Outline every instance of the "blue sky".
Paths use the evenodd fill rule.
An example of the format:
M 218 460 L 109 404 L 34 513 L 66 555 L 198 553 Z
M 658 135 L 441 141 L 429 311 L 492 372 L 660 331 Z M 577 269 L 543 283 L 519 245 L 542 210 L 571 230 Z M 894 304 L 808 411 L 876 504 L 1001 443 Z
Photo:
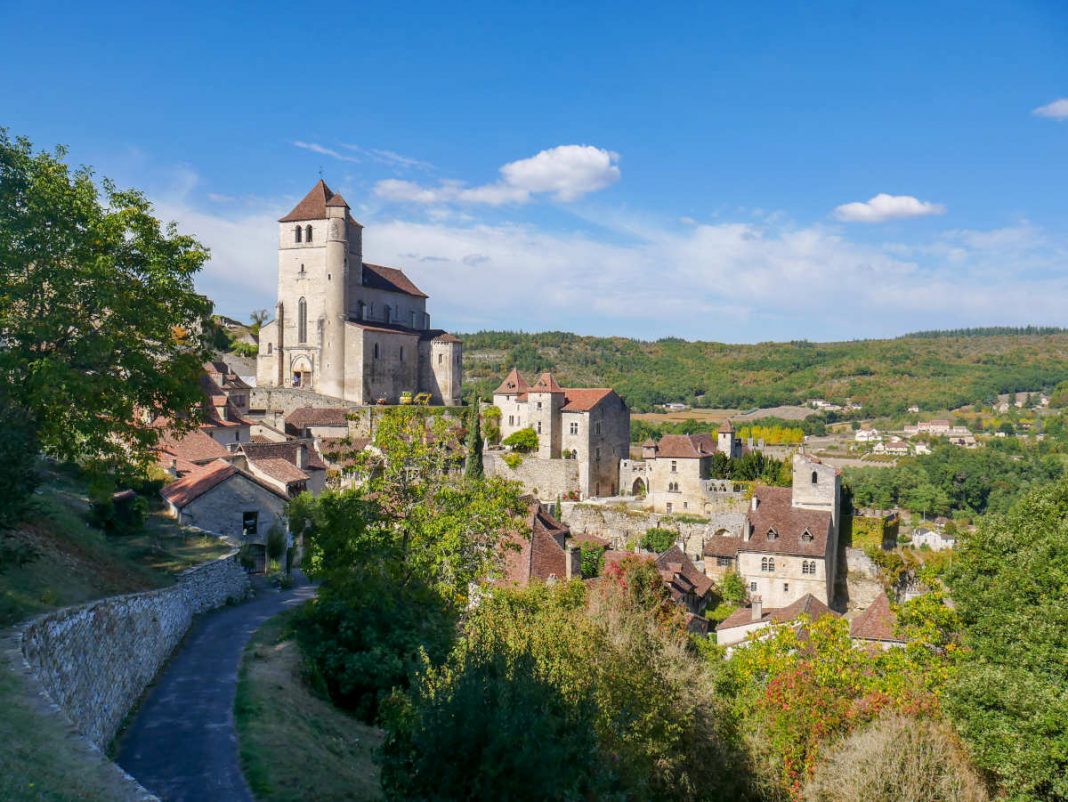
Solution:
M 365 258 L 401 267 L 430 295 L 434 323 L 458 331 L 496 328 L 739 341 L 887 336 L 918 329 L 1001 324 L 1068 324 L 1068 4 L 1058 1 L 977 2 L 571 3 L 355 3 L 321 6 L 186 3 L 178 10 L 143 4 L 12 3 L 0 1 L 0 124 L 44 147 L 69 145 L 71 160 L 147 192 L 161 213 L 212 247 L 213 258 L 198 283 L 224 314 L 241 317 L 274 301 L 276 219 L 288 210 L 320 176 L 344 194 L 365 227 Z

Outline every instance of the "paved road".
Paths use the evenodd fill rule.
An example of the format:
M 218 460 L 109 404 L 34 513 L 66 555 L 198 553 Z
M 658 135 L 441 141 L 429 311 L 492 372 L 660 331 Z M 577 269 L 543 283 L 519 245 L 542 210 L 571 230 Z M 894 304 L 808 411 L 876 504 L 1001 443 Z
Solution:
M 233 713 L 239 663 L 244 648 L 252 633 L 270 617 L 311 597 L 315 590 L 307 584 L 284 592 L 261 588 L 254 599 L 237 606 L 220 608 L 196 620 L 180 650 L 160 676 L 121 741 L 117 761 L 119 765 L 165 802 L 253 802 L 240 768 Z

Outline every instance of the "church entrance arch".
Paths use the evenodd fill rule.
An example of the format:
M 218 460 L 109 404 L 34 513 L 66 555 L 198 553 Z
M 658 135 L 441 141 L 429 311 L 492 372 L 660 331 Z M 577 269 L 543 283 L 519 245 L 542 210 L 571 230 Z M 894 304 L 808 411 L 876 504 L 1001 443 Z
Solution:
M 637 496 L 646 496 L 646 486 L 644 480 L 640 477 L 634 480 L 632 487 L 632 495 Z
M 294 358 L 291 365 L 292 386 L 298 388 L 303 388 L 310 389 L 312 385 L 312 367 L 310 358 L 305 355 L 301 355 Z

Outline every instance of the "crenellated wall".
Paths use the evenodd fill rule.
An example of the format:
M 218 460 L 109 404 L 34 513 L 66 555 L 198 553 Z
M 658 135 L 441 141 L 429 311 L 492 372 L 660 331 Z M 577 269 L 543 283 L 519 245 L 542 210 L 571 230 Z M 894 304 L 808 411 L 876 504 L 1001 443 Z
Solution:
M 100 749 L 105 749 L 134 705 L 183 638 L 195 615 L 246 597 L 250 584 L 246 573 L 233 555 L 189 569 L 178 576 L 176 584 L 159 590 L 112 597 L 38 616 L 19 628 L 22 655 L 30 674 L 84 737 Z

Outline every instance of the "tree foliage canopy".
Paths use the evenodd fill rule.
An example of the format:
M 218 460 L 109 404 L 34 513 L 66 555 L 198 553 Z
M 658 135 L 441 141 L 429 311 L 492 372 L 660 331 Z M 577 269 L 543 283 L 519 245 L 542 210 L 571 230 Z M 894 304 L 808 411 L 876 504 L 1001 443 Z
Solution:
M 116 468 L 132 458 L 145 460 L 156 433 L 139 425 L 137 412 L 144 409 L 156 414 L 185 415 L 199 404 L 198 374 L 207 355 L 205 336 L 212 304 L 194 291 L 193 278 L 208 257 L 208 251 L 173 225 L 163 226 L 152 214 L 151 203 L 138 191 L 120 190 L 107 179 L 97 184 L 88 168 L 71 171 L 64 162 L 65 151 L 34 152 L 28 139 L 12 139 L 0 128 L 0 324 L 5 346 L 0 351 L 0 394 L 18 403 L 30 416 L 44 451 L 57 457 Z

